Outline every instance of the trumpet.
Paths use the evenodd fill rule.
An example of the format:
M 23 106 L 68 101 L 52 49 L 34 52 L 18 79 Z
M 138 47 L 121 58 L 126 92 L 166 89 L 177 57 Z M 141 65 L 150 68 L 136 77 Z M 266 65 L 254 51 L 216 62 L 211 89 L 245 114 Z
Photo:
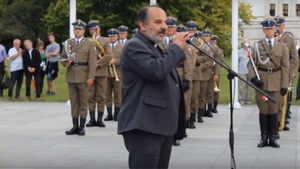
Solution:
M 115 67 L 115 63 L 114 65 L 113 60 L 111 60 L 109 64 L 109 66 L 110 72 L 114 72 L 112 73 L 115 78 L 115 81 L 120 81 L 119 76 L 118 78 L 117 72 Z
M 217 83 L 218 82 L 214 81 L 214 92 L 219 92 L 222 91 L 218 88 Z
M 95 31 L 92 37 L 92 39 L 97 49 L 98 47 L 99 51 L 99 56 L 98 54 L 99 59 L 102 59 L 103 58 L 105 54 L 105 50 L 101 44 L 97 41 L 96 37 L 96 33 Z

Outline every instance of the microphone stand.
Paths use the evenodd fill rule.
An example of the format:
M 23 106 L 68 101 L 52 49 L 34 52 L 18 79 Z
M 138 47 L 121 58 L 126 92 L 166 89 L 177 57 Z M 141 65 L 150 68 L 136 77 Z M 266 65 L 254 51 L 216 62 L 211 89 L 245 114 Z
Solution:
M 276 103 L 275 99 L 257 87 L 251 83 L 250 83 L 242 78 L 234 71 L 228 66 L 226 66 L 220 61 L 216 59 L 209 54 L 203 49 L 200 48 L 194 44 L 188 39 L 186 42 L 198 50 L 216 63 L 218 64 L 225 69 L 226 69 L 228 73 L 227 77 L 229 81 L 230 95 L 230 120 L 229 139 L 229 143 L 231 151 L 231 169 L 236 169 L 236 165 L 234 155 L 234 140 L 233 121 L 233 103 L 232 80 L 236 77 L 245 83 L 253 88 L 258 92 L 263 95 L 267 97 L 266 98 L 273 103 Z

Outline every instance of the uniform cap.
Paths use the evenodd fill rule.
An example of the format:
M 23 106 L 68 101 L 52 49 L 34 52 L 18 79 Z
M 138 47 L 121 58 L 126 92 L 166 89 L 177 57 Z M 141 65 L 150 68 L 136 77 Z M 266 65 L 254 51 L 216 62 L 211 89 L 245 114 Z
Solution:
M 114 28 L 112 28 L 107 31 L 108 32 L 108 36 L 116 36 L 120 33 L 119 32 L 117 29 Z
M 119 32 L 124 33 L 128 31 L 128 27 L 124 25 L 122 25 L 118 27 Z
M 138 32 L 138 28 L 134 28 L 136 29 L 132 30 L 132 34 L 136 34 Z
M 76 28 L 80 28 L 84 29 L 86 27 L 86 23 L 79 19 L 76 20 L 76 21 L 72 23 L 73 27 Z
M 276 29 L 275 34 L 274 32 L 274 37 L 276 35 L 277 36 L 281 34 L 279 33 L 281 33 L 279 29 Z
M 197 22 L 190 20 L 192 21 L 188 21 L 186 24 L 187 30 L 196 30 L 198 25 Z
M 183 25 L 181 24 L 177 26 L 176 32 L 186 32 L 187 28 Z
M 216 35 L 212 35 L 211 40 L 211 41 L 215 41 L 219 39 L 220 38 Z
M 276 24 L 275 20 L 274 20 L 271 18 L 267 18 L 261 22 L 261 24 L 263 27 L 264 28 L 272 28 L 276 26 Z
M 202 36 L 205 35 L 211 35 L 211 33 L 208 29 L 204 29 L 202 32 Z
M 285 17 L 281 16 L 277 16 L 275 17 L 274 18 L 275 22 L 276 20 L 276 25 L 281 25 L 285 23 Z
M 176 26 L 177 24 L 177 19 L 175 17 L 169 16 L 167 19 L 166 23 L 168 27 Z
M 202 36 L 202 31 L 196 31 L 198 32 L 194 33 L 194 36 L 198 38 Z
M 90 29 L 98 27 L 100 24 L 98 20 L 91 20 L 88 22 L 88 26 Z

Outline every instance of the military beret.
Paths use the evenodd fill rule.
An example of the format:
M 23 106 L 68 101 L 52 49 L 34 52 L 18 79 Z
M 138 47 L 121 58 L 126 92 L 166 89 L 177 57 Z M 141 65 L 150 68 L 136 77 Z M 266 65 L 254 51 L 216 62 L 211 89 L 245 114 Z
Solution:
M 274 20 L 271 18 L 267 18 L 261 22 L 261 24 L 263 27 L 264 28 L 272 28 L 276 26 L 276 24 L 275 20 Z
M 168 27 L 175 26 L 177 25 L 177 19 L 175 17 L 169 16 L 167 19 L 166 23 Z
M 285 17 L 281 16 L 277 16 L 273 18 L 276 22 L 276 25 L 281 25 L 285 23 Z
M 186 24 L 187 29 L 189 30 L 193 30 L 197 29 L 198 24 L 197 23 L 197 22 L 190 20 L 192 21 L 188 21 Z
M 211 35 L 211 33 L 208 29 L 204 29 L 202 32 L 202 36 L 205 35 Z
M 98 27 L 100 24 L 98 20 L 91 20 L 88 22 L 88 26 L 90 29 Z
M 113 28 L 109 29 L 107 32 L 109 37 L 110 36 L 116 36 L 120 33 L 119 32 L 117 29 Z
M 118 27 L 118 29 L 120 33 L 124 33 L 128 31 L 128 27 L 124 25 L 122 25 Z
M 187 28 L 183 25 L 181 24 L 177 26 L 176 32 L 186 32 Z
M 281 34 L 280 30 L 278 29 L 277 28 L 274 34 L 274 37 L 276 35 L 277 36 Z
M 215 41 L 219 39 L 220 38 L 216 35 L 212 35 L 211 40 L 211 41 Z
M 202 31 L 196 31 L 198 32 L 194 33 L 194 36 L 198 38 L 202 36 Z
M 79 19 L 76 20 L 76 21 L 72 23 L 73 27 L 76 28 L 80 28 L 84 29 L 86 27 L 86 23 Z

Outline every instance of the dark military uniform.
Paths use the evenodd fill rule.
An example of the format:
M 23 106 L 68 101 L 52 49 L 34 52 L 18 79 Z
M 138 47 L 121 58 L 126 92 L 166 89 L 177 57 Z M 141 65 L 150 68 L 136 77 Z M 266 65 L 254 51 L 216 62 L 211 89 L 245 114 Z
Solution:
M 73 121 L 73 127 L 70 131 L 66 131 L 66 135 L 76 134 L 83 135 L 85 134 L 84 127 L 86 119 L 88 106 L 88 88 L 87 79 L 94 79 L 95 73 L 95 64 L 96 60 L 95 55 L 96 53 L 93 42 L 91 40 L 84 37 L 79 38 L 73 38 L 66 41 L 64 45 L 65 45 L 62 52 L 62 59 L 67 58 L 69 54 L 73 54 L 73 57 L 69 58 L 73 62 L 67 67 L 66 78 L 68 85 L 69 95 L 71 106 L 71 110 Z M 74 28 L 84 29 L 86 24 L 80 20 L 73 23 Z M 78 127 L 78 118 L 80 118 L 80 127 Z M 63 65 L 67 65 L 65 61 L 61 60 Z
M 293 35 L 289 32 L 283 32 L 280 36 L 280 41 L 284 43 L 288 49 L 289 59 L 289 86 L 292 87 L 293 82 L 298 70 L 299 65 L 299 61 L 298 52 L 297 54 L 296 46 Z M 278 115 L 278 119 L 279 129 L 282 130 L 289 130 L 289 128 L 286 124 L 285 121 L 288 119 L 284 118 L 289 115 L 288 112 L 290 109 L 291 104 L 288 104 L 284 105 L 284 102 L 288 103 L 292 101 L 288 99 L 290 98 L 286 96 L 285 98 L 288 100 L 284 100 L 284 97 L 282 97 L 282 98 L 279 104 L 280 104 Z M 278 16 L 274 18 L 276 22 L 277 26 L 284 26 L 285 22 L 285 18 L 283 17 Z M 293 92 L 289 92 L 289 95 L 293 94 L 291 93 Z M 285 105 L 285 109 L 283 109 L 284 107 Z M 292 98 L 292 96 L 289 97 Z
M 261 23 L 265 30 L 266 38 L 261 40 L 254 44 L 254 48 L 252 54 L 253 59 L 257 68 L 260 78 L 259 80 L 257 76 L 251 63 L 248 64 L 249 74 L 252 83 L 258 87 L 262 87 L 264 91 L 278 101 L 282 98 L 280 96 L 286 94 L 288 85 L 288 71 L 289 67 L 288 58 L 288 54 L 285 45 L 281 42 L 276 42 L 274 37 L 275 27 L 275 21 L 269 18 L 268 18 Z M 261 133 L 261 139 L 257 147 L 265 147 L 268 143 L 268 137 L 269 139 L 269 145 L 273 147 L 280 147 L 276 140 L 277 124 L 277 115 L 279 106 L 279 102 L 275 103 L 263 101 L 261 93 L 256 92 L 256 100 L 259 110 L 259 118 Z M 269 37 L 268 32 L 274 30 L 273 34 Z
M 92 86 L 90 86 L 89 91 L 89 97 L 88 101 L 89 105 L 89 109 L 90 117 L 91 119 L 87 125 L 87 127 L 97 126 L 101 127 L 105 127 L 105 125 L 102 120 L 103 115 L 106 103 L 106 94 L 107 78 L 108 74 L 107 72 L 108 66 L 110 62 L 112 59 L 112 50 L 111 48 L 109 39 L 105 37 L 99 35 L 94 38 L 92 38 L 94 42 L 94 46 L 96 47 L 96 52 L 94 56 L 97 60 L 94 64 L 98 66 L 94 69 L 96 70 L 95 76 L 95 80 Z M 95 20 L 93 20 L 88 23 L 89 27 L 89 29 L 97 29 L 100 25 L 99 26 L 99 21 Z M 105 54 L 100 59 L 100 52 L 101 46 L 104 50 Z M 96 123 L 95 117 L 95 113 L 96 109 L 98 112 L 98 118 Z M 97 110 L 96 108 L 97 105 Z
M 120 67 L 120 57 L 123 46 L 118 40 L 116 41 L 111 41 L 110 45 L 111 45 L 113 53 L 114 66 L 110 64 L 108 70 L 107 86 L 106 95 L 106 105 L 108 113 L 107 117 L 103 120 L 108 121 L 113 120 L 117 121 L 117 119 L 121 104 L 122 90 L 121 76 Z M 108 30 L 108 35 L 109 37 L 114 36 L 118 37 L 119 30 L 113 28 Z M 112 108 L 112 101 L 114 101 L 114 111 Z M 114 67 L 115 67 L 116 72 L 115 72 L 114 71 Z M 112 112 L 114 112 L 114 115 L 112 115 Z M 115 74 L 115 73 L 117 74 L 117 78 Z

